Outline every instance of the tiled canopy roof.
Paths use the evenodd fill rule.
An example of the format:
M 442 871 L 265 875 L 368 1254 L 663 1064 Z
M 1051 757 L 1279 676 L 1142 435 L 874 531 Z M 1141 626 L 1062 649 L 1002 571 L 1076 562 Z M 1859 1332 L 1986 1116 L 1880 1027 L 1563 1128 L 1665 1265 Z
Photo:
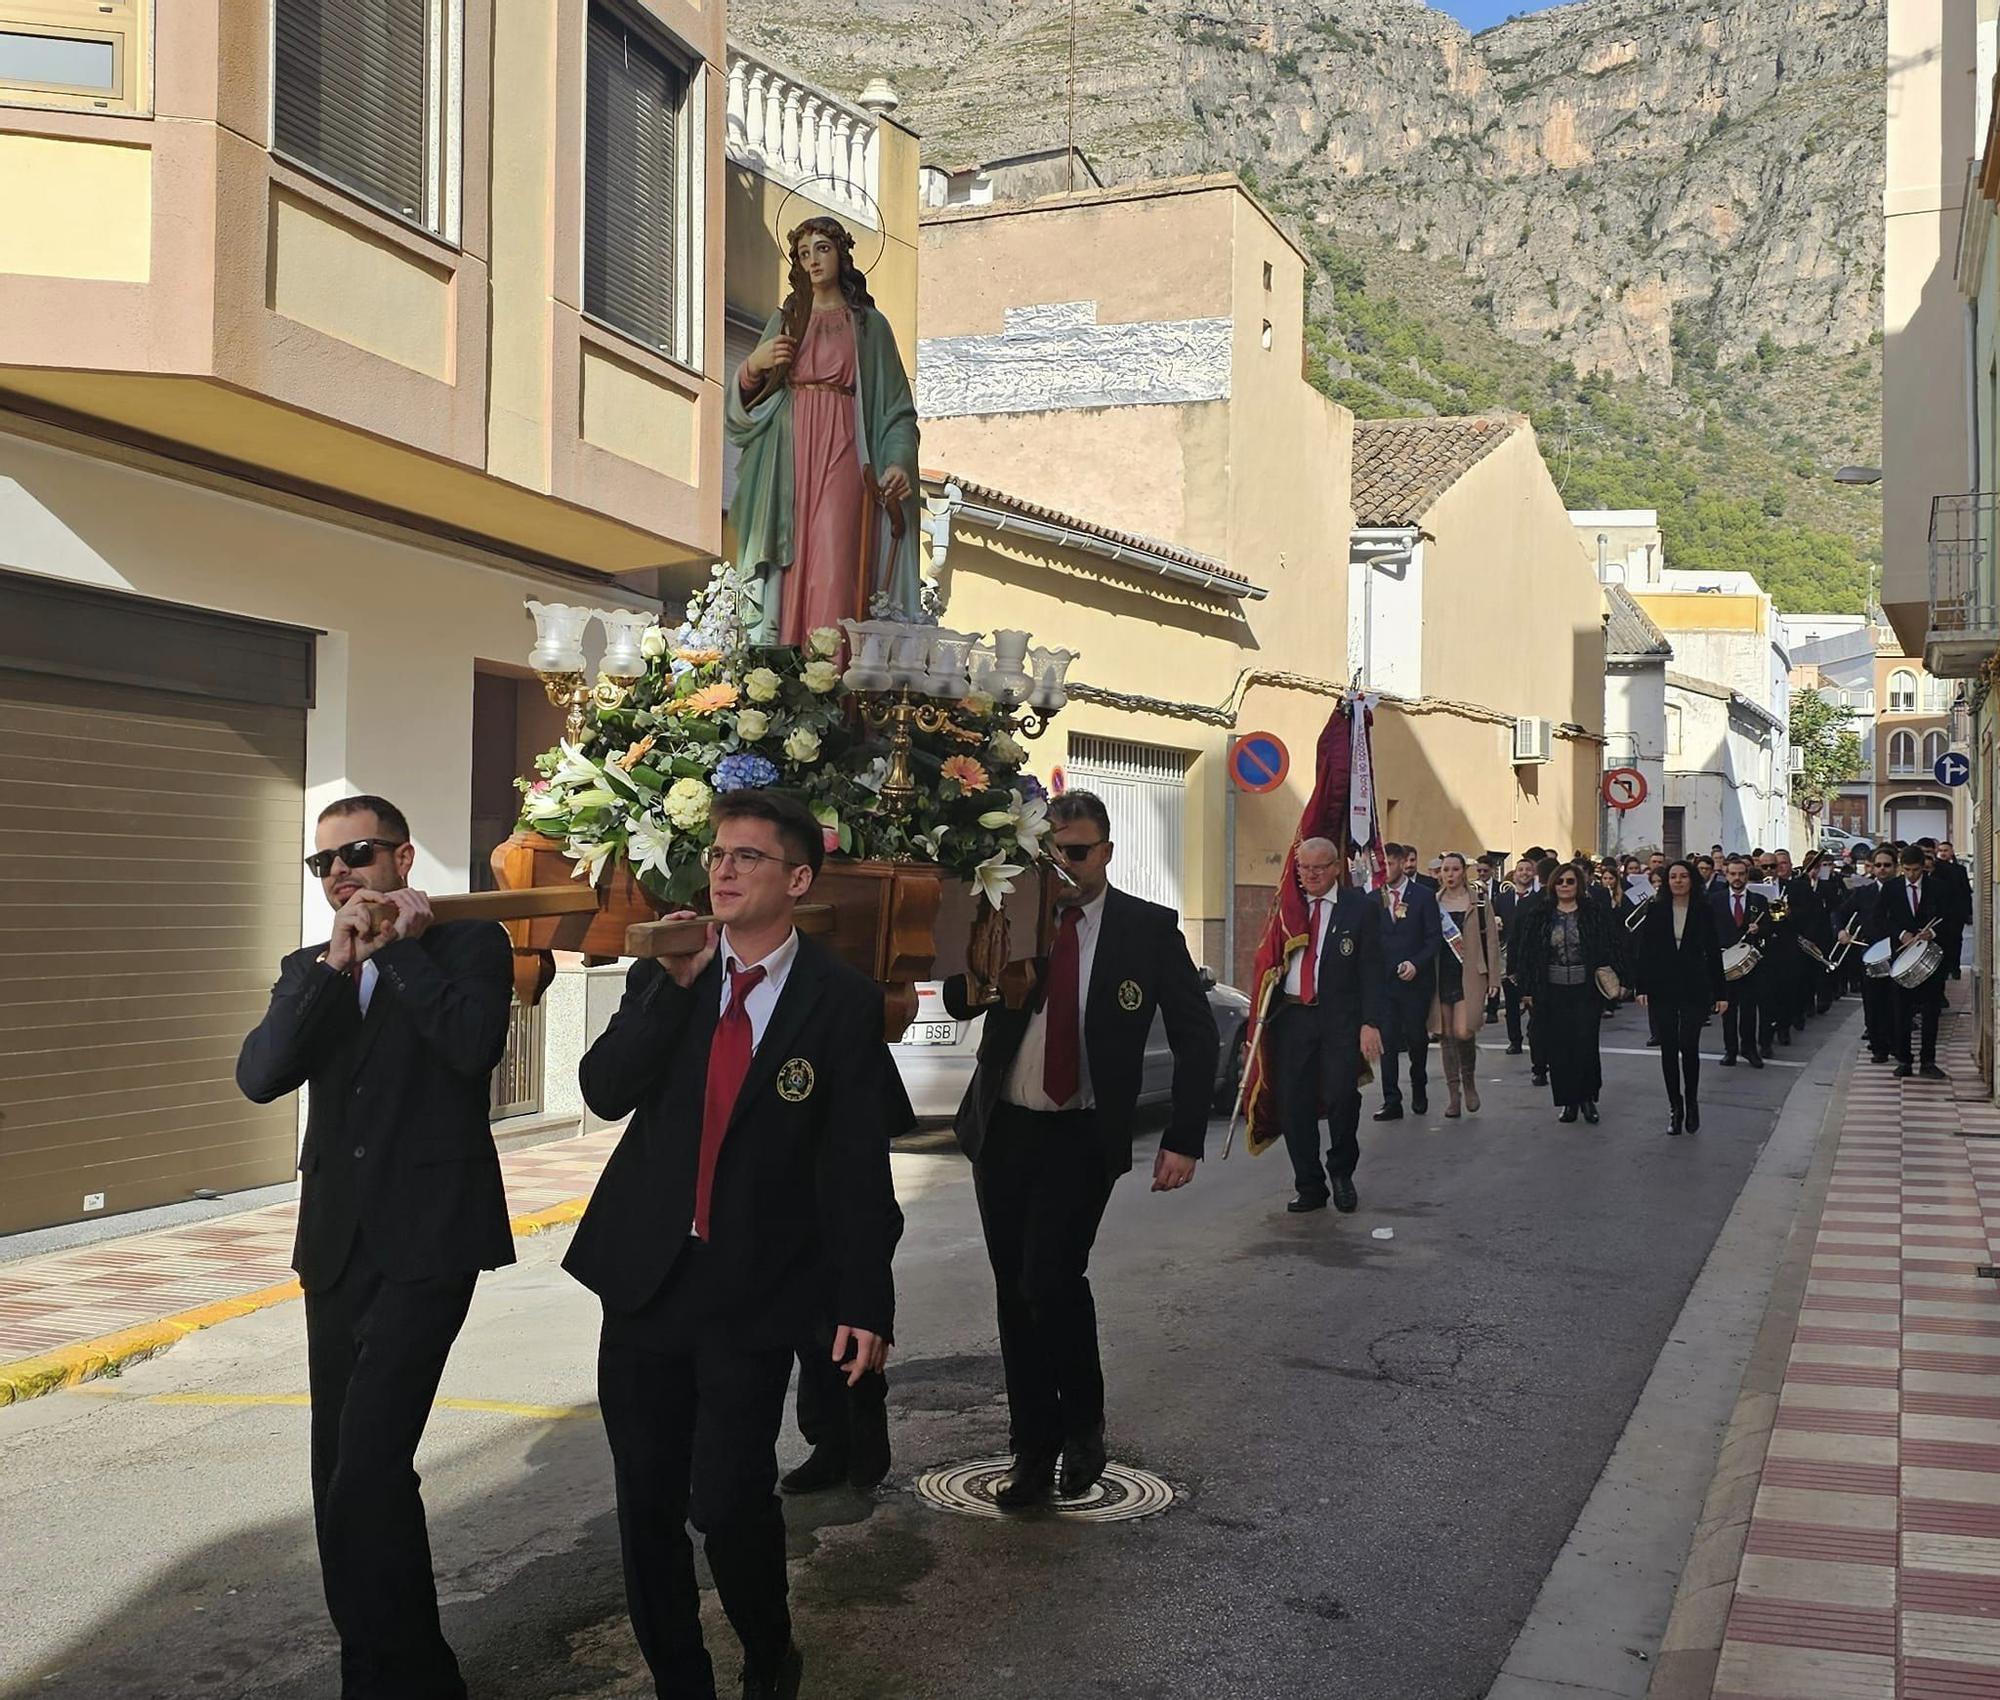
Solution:
M 1605 653 L 1607 658 L 1663 657 L 1669 658 L 1673 655 L 1672 645 L 1663 632 L 1623 586 L 1613 585 L 1605 587 L 1610 612 L 1605 629 Z
M 1368 527 L 1414 525 L 1453 484 L 1526 421 L 1519 415 L 1492 414 L 1483 416 L 1357 420 L 1354 427 L 1352 486 L 1355 524 Z

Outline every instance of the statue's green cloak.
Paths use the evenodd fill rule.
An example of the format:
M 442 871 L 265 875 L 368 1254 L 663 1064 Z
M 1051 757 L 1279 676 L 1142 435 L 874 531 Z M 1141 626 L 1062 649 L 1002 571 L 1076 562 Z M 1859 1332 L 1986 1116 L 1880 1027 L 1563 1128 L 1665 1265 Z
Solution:
M 744 627 L 752 643 L 776 644 L 783 599 L 783 574 L 793 565 L 794 465 L 791 391 L 778 385 L 746 409 L 734 371 L 726 382 L 725 434 L 742 451 L 730 516 L 738 540 L 736 568 Z M 891 606 L 914 615 L 920 590 L 918 428 L 915 404 L 891 326 L 875 308 L 855 309 L 857 451 L 879 481 L 890 467 L 901 467 L 912 491 L 903 505 L 904 537 L 894 540 L 886 523 L 876 524 L 870 594 L 886 591 Z M 767 322 L 762 341 L 782 333 L 781 312 Z

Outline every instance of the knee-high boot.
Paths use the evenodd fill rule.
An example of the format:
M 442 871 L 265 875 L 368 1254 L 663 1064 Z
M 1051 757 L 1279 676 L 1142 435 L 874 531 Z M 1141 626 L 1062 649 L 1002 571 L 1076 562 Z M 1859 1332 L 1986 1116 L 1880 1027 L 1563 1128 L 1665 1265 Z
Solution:
M 1477 1113 L 1482 1107 L 1477 1089 L 1478 1041 L 1475 1037 L 1458 1041 L 1461 1050 L 1460 1063 L 1460 1075 L 1464 1108 L 1467 1113 Z
M 1461 1113 L 1461 1086 L 1458 1041 L 1447 1031 L 1440 1038 L 1439 1051 L 1448 1094 L 1446 1106 L 1442 1113 L 1447 1120 L 1457 1118 Z

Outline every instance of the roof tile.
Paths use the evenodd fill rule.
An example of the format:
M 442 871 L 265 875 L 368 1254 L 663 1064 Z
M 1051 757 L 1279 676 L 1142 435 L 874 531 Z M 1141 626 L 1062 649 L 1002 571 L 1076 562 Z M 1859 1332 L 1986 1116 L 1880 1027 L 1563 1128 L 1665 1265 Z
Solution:
M 1363 527 L 1414 525 L 1459 478 L 1527 422 L 1522 416 L 1497 413 L 1477 416 L 1357 420 L 1354 427 L 1352 486 L 1355 523 Z

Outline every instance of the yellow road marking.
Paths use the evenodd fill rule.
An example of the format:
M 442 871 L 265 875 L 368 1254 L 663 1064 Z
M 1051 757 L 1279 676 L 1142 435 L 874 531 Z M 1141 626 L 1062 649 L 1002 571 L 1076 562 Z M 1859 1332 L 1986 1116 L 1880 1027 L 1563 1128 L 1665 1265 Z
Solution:
M 533 1420 L 594 1419 L 599 1413 L 594 1405 L 550 1405 L 505 1401 L 447 1397 L 434 1400 L 434 1409 L 504 1415 Z M 310 1395 L 303 1393 L 262 1394 L 186 1393 L 147 1396 L 143 1402 L 165 1406 L 194 1407 L 309 1407 Z

